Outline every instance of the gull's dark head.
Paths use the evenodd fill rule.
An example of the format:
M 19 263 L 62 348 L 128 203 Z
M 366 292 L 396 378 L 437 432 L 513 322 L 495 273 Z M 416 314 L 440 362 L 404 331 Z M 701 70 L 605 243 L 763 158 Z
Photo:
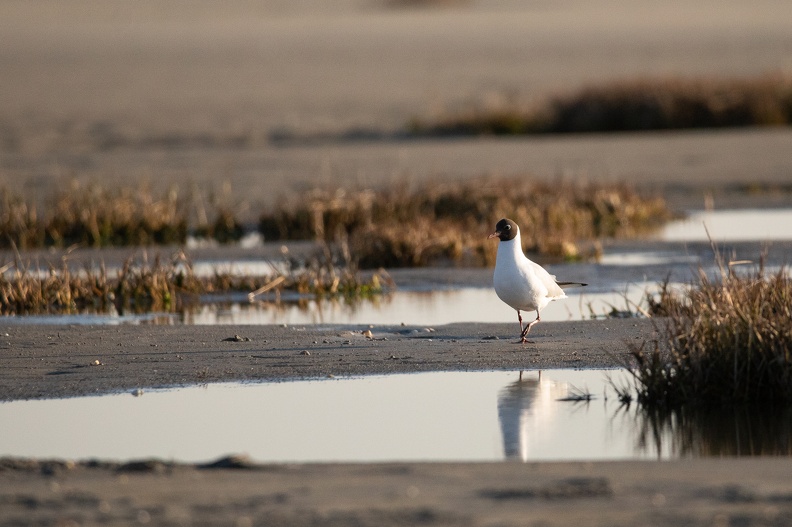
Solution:
M 515 222 L 509 219 L 505 218 L 499 221 L 496 225 L 495 231 L 487 237 L 490 238 L 498 238 L 502 241 L 508 241 L 514 239 L 517 235 L 519 231 L 519 228 Z

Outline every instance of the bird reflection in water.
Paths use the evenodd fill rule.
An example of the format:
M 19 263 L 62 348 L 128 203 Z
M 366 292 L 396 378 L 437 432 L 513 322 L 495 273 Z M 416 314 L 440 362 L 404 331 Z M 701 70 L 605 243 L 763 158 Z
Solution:
M 530 453 L 530 437 L 536 437 L 536 430 L 549 429 L 548 425 L 555 417 L 556 411 L 554 403 L 559 397 L 563 397 L 567 391 L 567 385 L 548 379 L 543 380 L 541 371 L 528 373 L 520 371 L 518 379 L 501 390 L 498 395 L 498 416 L 503 440 L 505 459 L 527 461 Z

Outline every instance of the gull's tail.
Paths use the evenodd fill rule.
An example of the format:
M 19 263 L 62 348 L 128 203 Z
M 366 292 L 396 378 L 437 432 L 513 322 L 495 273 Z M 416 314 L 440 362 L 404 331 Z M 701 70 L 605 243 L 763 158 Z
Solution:
M 589 285 L 587 283 L 573 282 L 556 282 L 558 286 L 562 289 L 565 289 L 573 287 L 580 287 Z

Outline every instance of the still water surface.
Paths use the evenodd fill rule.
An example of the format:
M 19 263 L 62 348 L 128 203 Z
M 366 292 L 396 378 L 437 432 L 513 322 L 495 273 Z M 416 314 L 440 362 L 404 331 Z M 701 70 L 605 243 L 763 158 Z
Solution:
M 716 242 L 753 241 L 792 240 L 792 209 L 746 209 L 736 210 L 724 209 L 726 210 L 692 211 L 686 219 L 669 223 L 661 232 L 660 238 L 665 241 L 706 241 L 711 239 Z
M 790 416 L 770 416 L 758 424 L 733 415 L 722 418 L 652 421 L 632 407 L 620 406 L 608 379 L 623 385 L 627 373 L 615 370 L 551 370 L 518 372 L 445 372 L 255 384 L 222 384 L 130 394 L 0 403 L 0 456 L 27 456 L 75 459 L 98 458 L 124 460 L 152 457 L 189 462 L 207 461 L 230 453 L 244 453 L 261 462 L 305 462 L 436 461 L 662 459 L 692 456 L 790 453 Z M 589 401 L 561 401 L 567 396 L 587 391 L 594 397 Z
M 300 302 L 277 302 L 259 301 L 251 304 L 246 300 L 202 304 L 181 313 L 119 316 L 115 315 L 71 315 L 6 317 L 3 322 L 25 324 L 181 324 L 204 325 L 286 324 L 293 325 L 319 324 L 342 325 L 375 324 L 438 325 L 460 322 L 503 322 L 516 320 L 515 312 L 500 300 L 492 288 L 465 288 L 439 291 L 398 291 L 372 300 L 363 300 L 351 304 L 343 301 L 305 299 Z M 626 285 L 620 290 L 580 294 L 568 289 L 568 299 L 552 303 L 542 311 L 542 321 L 579 320 L 605 316 L 616 311 L 636 313 L 636 306 L 643 304 L 646 292 L 658 289 L 657 284 L 639 283 Z

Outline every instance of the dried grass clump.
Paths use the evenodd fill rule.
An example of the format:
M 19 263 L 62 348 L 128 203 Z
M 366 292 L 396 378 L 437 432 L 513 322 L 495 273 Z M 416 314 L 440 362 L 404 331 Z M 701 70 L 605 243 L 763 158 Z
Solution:
M 287 201 L 276 210 L 261 217 L 260 228 L 266 240 L 293 239 L 348 240 L 352 255 L 362 268 L 420 266 L 445 263 L 472 265 L 493 265 L 497 244 L 487 242 L 486 237 L 498 219 L 507 215 L 519 223 L 526 250 L 565 260 L 584 258 L 578 243 L 608 237 L 627 237 L 649 232 L 660 226 L 672 216 L 661 198 L 644 198 L 626 186 L 563 181 L 547 183 L 522 178 L 489 178 L 453 183 L 431 183 L 411 189 L 404 185 L 380 191 L 313 191 L 307 201 Z
M 792 125 L 792 77 L 778 74 L 745 78 L 701 78 L 697 79 L 669 78 L 628 80 L 584 88 L 568 95 L 558 96 L 530 106 L 512 102 L 467 109 L 458 113 L 427 120 L 414 119 L 409 128 L 413 133 L 432 135 L 456 135 L 605 132 L 705 128 Z
M 114 277 L 109 277 L 104 265 L 98 271 L 89 268 L 82 272 L 73 272 L 64 261 L 61 268 L 49 267 L 45 273 L 24 267 L 17 263 L 12 271 L 7 270 L 0 275 L 0 315 L 66 314 L 115 312 L 121 313 L 166 312 L 173 311 L 176 306 L 176 291 L 173 266 L 161 263 L 158 257 L 153 265 L 127 261 Z
M 663 316 L 666 323 L 662 338 L 648 349 L 644 346 L 631 350 L 636 367 L 633 371 L 637 384 L 639 402 L 652 407 L 677 408 L 690 404 L 724 404 L 747 403 L 792 404 L 792 281 L 786 268 L 768 276 L 762 268 L 752 274 L 740 276 L 721 261 L 721 275 L 712 279 L 701 270 L 697 284 L 683 292 L 675 292 L 664 286 L 660 299 L 651 305 L 654 314 Z
M 186 212 L 175 189 L 160 197 L 156 197 L 145 187 L 137 189 L 123 188 L 117 191 L 111 191 L 98 185 L 79 186 L 75 184 L 71 189 L 56 196 L 54 206 L 44 225 L 48 245 L 67 246 L 75 244 L 82 244 L 98 247 L 181 243 L 186 239 L 187 229 Z
M 12 243 L 21 248 L 41 247 L 45 245 L 46 232 L 41 223 L 36 207 L 17 196 L 10 193 L 7 188 L 1 188 L 0 193 L 0 246 L 7 247 Z
M 769 75 L 747 79 L 669 79 L 628 81 L 600 87 L 587 88 L 576 94 L 555 100 L 552 104 L 552 132 L 596 132 L 757 126 L 792 125 L 792 78 L 778 75 Z
M 408 133 L 420 136 L 441 136 L 520 135 L 528 134 L 551 133 L 552 112 L 548 102 L 529 105 L 509 101 L 492 104 L 475 104 L 453 111 L 444 111 L 437 115 L 423 118 L 413 117 L 407 124 Z
M 65 247 L 77 244 L 95 247 L 116 246 L 166 245 L 185 243 L 188 233 L 210 238 L 223 243 L 239 240 L 245 231 L 234 215 L 226 208 L 216 205 L 208 211 L 202 206 L 199 214 L 193 214 L 202 218 L 190 225 L 191 199 L 181 195 L 176 187 L 156 196 L 146 184 L 134 189 L 130 187 L 113 190 L 94 184 L 81 185 L 75 181 L 66 189 L 60 191 L 39 211 L 32 203 L 12 194 L 6 189 L 0 189 L 0 247 L 17 247 L 21 249 L 49 246 Z
M 200 295 L 234 292 L 248 292 L 265 289 L 277 292 L 291 290 L 321 298 L 338 297 L 351 300 L 382 294 L 390 282 L 385 274 L 374 274 L 364 281 L 353 266 L 339 266 L 338 262 L 318 256 L 303 266 L 291 265 L 285 274 L 253 277 L 219 272 L 207 277 L 195 275 L 189 260 L 181 253 L 166 262 L 157 256 L 152 265 L 145 260 L 128 259 L 114 275 L 110 275 L 103 265 L 99 270 L 88 268 L 81 272 L 73 272 L 64 260 L 60 268 L 50 267 L 44 272 L 30 269 L 18 262 L 4 266 L 0 271 L 0 315 L 24 315 L 55 314 L 179 312 L 189 305 L 200 301 Z
M 295 290 L 299 293 L 312 295 L 320 299 L 329 298 L 342 298 L 349 301 L 372 297 L 383 294 L 386 286 L 393 286 L 391 280 L 383 273 L 375 273 L 367 280 L 363 280 L 355 268 L 350 266 L 340 267 L 319 263 L 314 260 L 304 272 L 296 273 L 291 279 L 286 282 L 286 288 Z

